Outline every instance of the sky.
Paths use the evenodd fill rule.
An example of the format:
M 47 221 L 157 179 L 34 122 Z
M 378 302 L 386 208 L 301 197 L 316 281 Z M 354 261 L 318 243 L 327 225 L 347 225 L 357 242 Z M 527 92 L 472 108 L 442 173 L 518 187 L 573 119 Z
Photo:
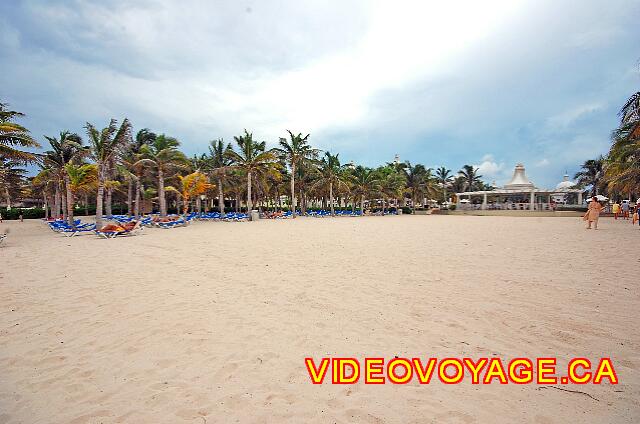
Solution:
M 393 161 L 394 156 L 431 167 L 445 166 L 455 173 L 466 163 L 478 166 L 485 182 L 507 183 L 517 162 L 523 163 L 531 180 L 539 187 L 555 187 L 565 172 L 576 173 L 581 163 L 607 151 L 610 133 L 618 124 L 617 112 L 626 99 L 640 88 L 640 0 L 558 0 L 358 1 L 295 0 L 163 1 L 16 1 L 6 1 L 0 19 L 0 101 L 28 115 L 22 121 L 39 141 L 66 129 L 83 135 L 86 121 L 103 128 L 111 118 L 130 118 L 136 131 L 144 127 L 179 138 L 187 155 L 206 152 L 209 141 L 220 137 L 229 142 L 245 128 L 272 147 L 290 131 L 307 134 L 313 146 L 339 154 L 342 161 L 374 166 Z

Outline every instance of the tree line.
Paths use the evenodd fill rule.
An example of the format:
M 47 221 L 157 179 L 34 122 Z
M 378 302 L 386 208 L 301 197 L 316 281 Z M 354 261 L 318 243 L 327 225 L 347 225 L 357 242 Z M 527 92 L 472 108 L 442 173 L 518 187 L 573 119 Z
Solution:
M 62 217 L 73 223 L 75 204 L 95 204 L 97 226 L 101 227 L 103 215 L 111 216 L 114 202 L 126 202 L 127 214 L 137 216 L 152 209 L 166 217 L 171 201 L 177 212 L 185 213 L 189 208 L 198 211 L 207 210 L 211 201 L 216 201 L 215 209 L 223 212 L 228 204 L 237 210 L 259 208 L 296 209 L 304 213 L 311 207 L 328 208 L 333 215 L 336 207 L 385 209 L 389 207 L 417 206 L 429 198 L 444 203 L 451 193 L 491 189 L 473 165 L 465 165 L 455 174 L 444 166 L 434 170 L 421 164 L 393 161 L 374 168 L 340 161 L 339 154 L 314 148 L 310 143 L 310 135 L 288 131 L 288 136 L 279 140 L 276 148 L 268 148 L 265 141 L 257 141 L 247 129 L 230 143 L 218 138 L 209 142 L 208 152 L 189 157 L 180 150 L 181 144 L 177 138 L 144 128 L 134 133 L 128 118 L 119 123 L 114 118 L 102 129 L 86 122 L 84 136 L 64 130 L 56 136 L 45 136 L 46 146 L 43 152 L 28 151 L 42 147 L 18 121 L 23 115 L 0 102 L 0 193 L 9 207 L 13 201 L 25 198 L 40 198 L 52 217 Z M 620 126 L 613 131 L 611 148 L 606 156 L 586 161 L 575 177 L 581 187 L 588 187 L 592 194 L 637 195 L 640 182 L 640 91 L 630 97 L 620 110 Z M 29 177 L 24 165 L 36 163 L 40 169 L 36 177 Z
M 630 96 L 618 112 L 619 124 L 611 133 L 611 144 L 607 154 L 601 155 L 594 159 L 589 159 L 583 163 L 580 170 L 574 177 L 580 187 L 587 187 L 591 196 L 602 194 L 613 199 L 631 199 L 640 197 L 640 90 Z
M 141 216 L 145 203 L 165 217 L 168 213 L 168 199 L 172 201 L 178 211 L 185 212 L 190 208 L 200 212 L 213 198 L 216 202 L 215 210 L 225 211 L 225 201 L 237 210 L 257 208 L 296 209 L 304 214 L 309 207 L 328 208 L 333 215 L 337 206 L 363 209 L 367 206 L 382 209 L 421 204 L 425 198 L 444 202 L 452 192 L 490 188 L 481 179 L 477 168 L 467 164 L 455 175 L 444 166 L 434 170 L 423 165 L 396 161 L 374 168 L 341 162 L 339 154 L 314 148 L 309 141 L 310 135 L 288 131 L 288 137 L 279 139 L 277 147 L 267 148 L 266 142 L 255 140 L 253 134 L 246 130 L 229 144 L 218 138 L 209 142 L 208 152 L 189 157 L 181 151 L 179 139 L 163 134 L 157 134 L 146 128 L 133 133 L 131 123 L 125 118 L 120 124 L 113 118 L 105 128 L 99 129 L 91 123 L 86 123 L 84 137 L 66 130 L 55 136 L 45 136 L 47 150 L 41 153 L 32 153 L 23 149 L 42 147 L 16 120 L 24 114 L 9 109 L 7 105 L 0 103 L 0 192 L 9 206 L 13 200 L 27 197 L 41 198 L 51 211 L 51 215 L 73 222 L 75 205 L 80 201 L 85 205 L 95 201 L 96 218 L 100 228 L 103 215 L 111 216 L 114 200 L 126 202 L 128 215 Z M 28 178 L 23 164 L 36 163 L 40 169 L 36 177 Z

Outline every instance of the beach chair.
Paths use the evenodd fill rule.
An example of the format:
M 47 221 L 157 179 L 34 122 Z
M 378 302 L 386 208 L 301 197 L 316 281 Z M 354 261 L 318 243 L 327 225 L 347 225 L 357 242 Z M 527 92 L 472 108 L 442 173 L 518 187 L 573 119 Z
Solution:
M 158 221 L 157 226 L 161 228 L 166 229 L 174 228 L 180 226 L 186 226 L 187 222 L 183 219 L 177 219 L 179 220 L 164 222 L 159 222 Z
M 153 222 L 151 217 L 145 217 L 141 219 L 140 218 L 140 223 L 142 226 L 149 227 L 153 226 Z
M 129 229 L 130 230 L 110 231 L 94 230 L 97 236 L 107 239 L 111 239 L 118 236 L 127 235 L 125 236 L 134 235 L 138 235 L 142 232 L 143 228 L 140 221 L 138 221 L 133 228 Z
M 73 237 L 77 235 L 82 233 L 86 233 L 95 231 L 96 227 L 95 224 L 82 224 L 84 225 L 79 225 L 75 227 L 71 227 L 63 229 L 60 231 L 64 236 L 69 237 Z

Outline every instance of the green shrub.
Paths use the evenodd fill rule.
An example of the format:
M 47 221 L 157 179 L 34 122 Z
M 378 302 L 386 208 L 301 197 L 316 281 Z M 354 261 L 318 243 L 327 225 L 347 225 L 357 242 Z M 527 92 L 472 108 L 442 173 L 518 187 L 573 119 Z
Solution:
M 412 214 L 413 212 L 411 208 L 406 206 L 401 208 L 402 209 L 402 213 L 405 214 Z
M 586 212 L 589 208 L 585 206 L 568 206 L 560 205 L 556 207 L 557 212 L 558 211 L 569 211 L 582 212 Z
M 453 210 L 452 211 L 456 209 L 456 204 L 452 204 L 450 205 L 449 206 L 449 210 Z
M 40 208 L 13 208 L 9 210 L 4 208 L 0 209 L 0 213 L 4 219 L 11 220 L 15 220 L 19 219 L 19 215 L 22 214 L 24 219 L 35 219 L 44 218 L 45 214 L 44 209 Z

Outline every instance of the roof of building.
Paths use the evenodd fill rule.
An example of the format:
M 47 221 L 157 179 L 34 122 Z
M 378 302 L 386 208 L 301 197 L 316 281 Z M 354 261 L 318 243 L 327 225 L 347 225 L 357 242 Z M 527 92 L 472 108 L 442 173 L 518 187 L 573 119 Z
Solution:
M 556 189 L 559 190 L 563 190 L 567 189 L 574 188 L 576 184 L 572 181 L 569 180 L 569 175 L 565 174 L 562 181 L 561 182 L 557 184 Z
M 525 171 L 524 164 L 518 163 L 515 168 L 513 175 L 509 183 L 507 183 L 504 187 L 505 190 L 530 190 L 535 188 L 534 184 L 527 178 Z

